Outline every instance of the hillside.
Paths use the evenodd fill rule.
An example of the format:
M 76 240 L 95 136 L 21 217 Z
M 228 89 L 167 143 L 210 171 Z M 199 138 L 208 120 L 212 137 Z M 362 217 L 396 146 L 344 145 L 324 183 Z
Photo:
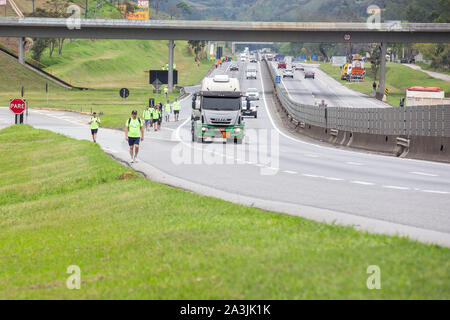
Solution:
M 119 40 L 78 40 L 64 44 L 62 56 L 54 53 L 52 58 L 48 57 L 48 52 L 44 52 L 41 62 L 45 65 L 49 66 L 46 70 L 57 76 L 68 77 L 73 84 L 85 87 L 106 88 L 126 86 L 136 88 L 149 88 L 148 75 L 144 72 L 153 69 L 159 69 L 168 62 L 168 52 L 167 41 Z M 200 70 L 194 62 L 194 57 L 189 54 L 186 41 L 176 41 L 174 60 L 179 73 L 179 85 L 196 84 L 209 67 L 206 61 L 201 65 Z
M 367 8 L 371 5 L 376 5 L 383 9 L 382 20 L 406 20 L 418 22 L 431 22 L 433 17 L 448 0 L 337 0 L 234 0 L 227 1 L 213 0 L 186 0 L 185 2 L 192 7 L 192 13 L 183 15 L 187 19 L 210 19 L 248 21 L 348 21 L 356 22 L 365 21 L 368 15 Z M 179 0 L 167 0 L 164 6 L 166 10 L 176 4 Z

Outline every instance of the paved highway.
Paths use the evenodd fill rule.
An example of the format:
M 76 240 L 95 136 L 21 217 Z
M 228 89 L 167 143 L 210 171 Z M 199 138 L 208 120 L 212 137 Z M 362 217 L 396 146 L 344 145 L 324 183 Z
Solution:
M 320 104 L 322 100 L 331 107 L 341 107 L 364 108 L 371 107 L 384 108 L 392 106 L 378 100 L 369 98 L 363 94 L 352 90 L 342 85 L 319 68 L 319 64 L 305 64 L 305 70 L 310 70 L 315 72 L 315 79 L 304 79 L 304 71 L 295 71 L 294 75 L 294 79 L 288 78 L 282 79 L 282 83 L 288 92 L 291 99 L 297 102 L 312 105 L 315 103 Z M 277 69 L 277 62 L 269 62 L 278 75 L 282 76 L 283 69 Z
M 406 234 L 414 238 L 450 246 L 450 164 L 405 159 L 353 151 L 303 141 L 291 136 L 278 126 L 279 120 L 276 115 L 269 112 L 272 108 L 270 96 L 271 83 L 269 74 L 262 65 L 258 64 L 258 80 L 247 80 L 242 76 L 246 65 L 241 63 L 240 72 L 229 72 L 229 64 L 225 64 L 213 73 L 224 73 L 241 78 L 243 90 L 252 87 L 259 89 L 261 96 L 257 119 L 246 118 L 247 133 L 254 139 L 258 138 L 258 144 L 247 139 L 241 146 L 223 144 L 219 142 L 200 144 L 190 142 L 190 115 L 191 101 L 188 96 L 182 103 L 180 122 L 163 123 L 164 129 L 160 132 L 147 132 L 140 156 L 140 162 L 132 166 L 149 174 L 156 171 L 185 182 L 176 185 L 190 189 L 193 184 L 217 191 L 215 195 L 230 200 L 322 221 L 350 224 L 369 231 Z M 68 112 L 31 110 L 28 122 L 36 127 L 48 129 L 80 139 L 91 139 L 86 116 Z M 127 153 L 128 147 L 121 131 L 100 129 L 98 140 L 103 149 L 117 158 L 128 159 Z M 0 108 L 0 126 L 13 117 L 6 108 Z M 269 151 L 267 156 L 265 145 Z M 153 167 L 145 167 L 148 163 Z M 266 137 L 269 143 L 264 143 Z

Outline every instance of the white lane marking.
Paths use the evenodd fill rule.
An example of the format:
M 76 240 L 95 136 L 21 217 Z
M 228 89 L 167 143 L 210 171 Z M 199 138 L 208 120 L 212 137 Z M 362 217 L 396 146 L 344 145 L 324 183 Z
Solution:
M 342 181 L 345 179 L 340 178 L 330 177 L 324 177 L 325 179 L 333 181 Z
M 445 191 L 431 190 L 420 190 L 423 192 L 429 193 L 444 194 L 450 194 L 450 192 Z
M 362 163 L 354 162 L 350 162 L 352 161 L 348 162 L 345 162 L 350 165 L 360 166 L 364 165 Z
M 350 181 L 350 183 L 362 185 L 366 185 L 369 186 L 374 185 L 374 183 L 362 181 L 358 181 L 357 180 L 353 181 Z
M 412 174 L 426 176 L 434 177 L 438 177 L 438 175 L 436 174 L 427 173 L 423 172 L 409 172 Z
M 313 178 L 324 178 L 323 176 L 311 174 L 302 174 L 302 176 Z
M 290 174 L 298 174 L 298 172 L 289 170 L 284 170 L 283 172 Z
M 390 189 L 403 190 L 408 190 L 411 188 L 407 187 L 397 186 L 388 185 L 384 185 L 381 187 Z
M 315 158 L 319 158 L 320 156 L 316 154 L 306 154 L 304 155 L 310 157 Z

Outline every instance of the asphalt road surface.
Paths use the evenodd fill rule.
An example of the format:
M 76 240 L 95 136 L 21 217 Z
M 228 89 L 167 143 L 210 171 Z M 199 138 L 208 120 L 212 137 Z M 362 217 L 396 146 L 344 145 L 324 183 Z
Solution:
M 238 203 L 240 197 L 252 200 L 254 206 L 268 208 L 264 203 L 271 202 L 273 210 L 307 217 L 314 220 L 351 224 L 368 231 L 404 234 L 416 239 L 450 246 L 450 164 L 404 159 L 325 146 L 297 139 L 277 126 L 276 116 L 268 112 L 270 81 L 270 76 L 258 62 L 258 80 L 246 80 L 244 76 L 245 64 L 241 62 L 239 72 L 229 72 L 229 63 L 216 70 L 213 74 L 227 74 L 241 78 L 243 91 L 249 88 L 257 88 L 260 92 L 258 119 L 246 118 L 247 137 L 242 145 L 225 144 L 220 141 L 201 144 L 191 142 L 190 127 L 191 97 L 183 100 L 179 122 L 164 123 L 162 132 L 147 132 L 145 141 L 141 143 L 140 163 L 131 165 L 135 168 L 146 163 L 169 176 L 225 193 L 235 195 Z M 35 127 L 47 129 L 80 139 L 91 139 L 87 116 L 69 112 L 38 110 L 31 110 L 27 122 Z M 123 132 L 100 128 L 98 142 L 103 149 L 117 158 L 127 160 L 128 147 Z M 14 119 L 8 109 L 0 107 L 0 126 L 4 126 Z M 187 89 L 191 92 L 199 89 L 192 87 Z M 347 96 L 338 96 L 346 101 Z
M 337 81 L 332 78 L 319 68 L 319 64 L 305 64 L 305 71 L 308 70 L 315 72 L 315 79 L 304 79 L 304 71 L 298 70 L 294 72 L 294 79 L 282 77 L 282 84 L 288 92 L 291 99 L 300 103 L 313 105 L 314 103 L 320 104 L 323 99 L 329 107 L 340 107 L 363 108 L 371 107 L 382 108 L 391 107 L 390 105 L 375 99 L 370 98 L 363 94 L 352 90 L 342 85 Z M 282 76 L 283 69 L 277 69 L 277 62 L 269 62 L 278 75 Z

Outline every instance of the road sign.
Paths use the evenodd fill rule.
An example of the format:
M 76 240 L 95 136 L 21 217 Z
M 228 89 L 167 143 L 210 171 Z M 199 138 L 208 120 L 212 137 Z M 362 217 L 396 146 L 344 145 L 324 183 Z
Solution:
M 122 88 L 119 93 L 122 98 L 125 99 L 129 96 L 129 90 L 126 88 Z
M 351 39 L 351 35 L 347 33 L 343 35 L 343 37 L 345 41 L 350 41 Z
M 0 6 L 6 6 L 6 0 L 0 0 Z
M 160 84 L 168 84 L 168 70 L 150 70 L 149 73 L 149 84 L 153 84 L 155 80 L 159 79 L 158 80 L 162 83 Z M 178 82 L 178 71 L 174 69 L 173 72 L 173 84 L 177 84 Z
M 24 99 L 19 98 L 15 98 L 10 101 L 9 109 L 10 107 L 10 109 L 13 113 L 18 115 L 23 113 L 25 111 L 26 107 L 26 103 Z
M 388 96 L 389 95 L 389 91 L 387 87 L 385 90 L 385 95 Z
M 163 83 L 157 78 L 156 80 L 152 82 L 152 84 L 156 90 L 160 90 L 159 89 Z
M 276 76 L 276 84 L 280 84 L 281 82 L 281 76 Z

